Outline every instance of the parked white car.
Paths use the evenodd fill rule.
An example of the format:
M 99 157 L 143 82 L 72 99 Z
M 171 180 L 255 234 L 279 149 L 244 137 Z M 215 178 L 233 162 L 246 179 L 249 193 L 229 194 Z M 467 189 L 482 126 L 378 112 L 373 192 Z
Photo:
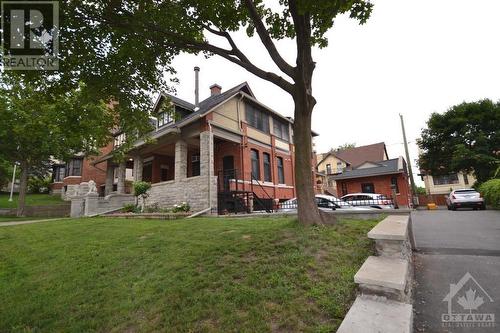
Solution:
M 458 208 L 472 208 L 475 210 L 479 209 L 482 210 L 486 209 L 484 200 L 481 196 L 480 193 L 473 189 L 458 189 L 451 192 L 446 199 L 448 210 L 455 210 Z
M 339 199 L 334 196 L 317 194 L 319 195 L 314 196 L 319 209 L 324 211 L 341 210 L 367 210 L 367 208 L 355 207 L 346 202 Z M 287 201 L 280 203 L 279 208 L 279 212 L 295 212 L 297 209 L 297 200 L 298 199 L 294 198 Z
M 378 209 L 394 209 L 393 201 L 386 196 L 382 194 L 368 193 L 352 193 L 341 197 L 342 200 L 353 206 L 358 207 L 362 207 Z

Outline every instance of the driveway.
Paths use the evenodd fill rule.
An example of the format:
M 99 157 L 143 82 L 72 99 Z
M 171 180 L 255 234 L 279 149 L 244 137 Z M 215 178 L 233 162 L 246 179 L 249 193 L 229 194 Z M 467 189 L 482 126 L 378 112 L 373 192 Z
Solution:
M 415 332 L 500 332 L 500 211 L 445 211 L 418 211 L 412 212 L 413 231 L 416 245 L 415 262 L 415 275 L 416 281 L 414 297 L 414 307 L 415 313 L 414 324 Z M 459 317 L 455 314 L 492 314 L 496 317 Z M 445 299 L 450 292 L 450 284 L 457 284 L 453 291 L 450 303 Z M 449 320 L 446 315 L 450 313 L 456 315 Z M 447 308 L 451 305 L 451 313 Z

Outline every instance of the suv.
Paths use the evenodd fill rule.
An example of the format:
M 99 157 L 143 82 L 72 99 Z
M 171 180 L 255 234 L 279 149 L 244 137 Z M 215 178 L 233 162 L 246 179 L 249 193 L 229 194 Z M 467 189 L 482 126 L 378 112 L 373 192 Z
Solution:
M 455 210 L 458 208 L 464 208 L 469 207 L 475 210 L 479 209 L 483 210 L 486 208 L 485 205 L 484 200 L 481 196 L 480 193 L 473 189 L 459 189 L 453 191 L 447 196 L 446 201 L 448 210 Z
M 393 201 L 383 194 L 365 193 L 354 193 L 352 194 L 348 194 L 340 198 L 351 205 L 358 207 L 366 207 L 378 209 L 394 209 Z

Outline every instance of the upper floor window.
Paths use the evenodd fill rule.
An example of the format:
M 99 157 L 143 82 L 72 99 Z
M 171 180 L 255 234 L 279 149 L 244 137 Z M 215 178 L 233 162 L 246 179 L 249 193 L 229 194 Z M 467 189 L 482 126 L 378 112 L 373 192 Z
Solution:
M 53 177 L 53 182 L 62 182 L 65 176 L 65 166 L 63 165 L 54 165 L 53 168 L 52 179 Z
M 121 133 L 114 137 L 114 147 L 118 147 L 125 143 L 126 139 L 126 135 L 125 133 Z
M 342 172 L 343 170 L 342 162 L 338 161 L 340 162 L 337 162 L 337 170 L 335 171 L 339 172 Z
M 269 133 L 270 129 L 269 128 L 269 117 L 267 114 L 253 106 L 249 104 L 246 104 L 246 111 L 245 115 L 247 123 L 251 126 L 257 129 L 266 133 Z
M 276 119 L 273 119 L 273 131 L 275 136 L 283 140 L 288 141 L 289 141 L 289 124 L 280 120 Z
M 174 118 L 171 112 L 163 112 L 158 115 L 158 127 L 160 127 L 168 124 L 173 122 L 174 120 Z
M 442 185 L 453 184 L 457 184 L 459 183 L 458 174 L 454 173 L 455 174 L 444 175 L 436 176 L 432 176 L 433 181 L 434 185 Z
M 399 190 L 398 184 L 397 177 L 391 177 L 391 186 L 393 186 L 395 190 L 395 191 L 398 195 L 400 193 Z
M 326 167 L 326 173 L 328 174 L 332 174 L 332 169 L 331 164 L 327 164 Z
M 260 168 L 259 153 L 257 150 L 253 149 L 251 151 L 251 159 L 252 177 L 255 179 L 260 179 Z
M 69 161 L 66 165 L 65 170 L 65 175 L 68 176 L 81 176 L 82 174 L 82 170 L 83 158 L 73 158 L 73 159 Z

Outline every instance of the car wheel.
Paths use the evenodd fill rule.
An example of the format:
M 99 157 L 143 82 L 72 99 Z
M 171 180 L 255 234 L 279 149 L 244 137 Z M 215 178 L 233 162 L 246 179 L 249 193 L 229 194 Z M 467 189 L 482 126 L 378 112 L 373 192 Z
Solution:
M 450 205 L 447 205 L 447 209 L 450 210 L 451 210 L 451 209 Z
M 486 209 L 485 205 L 481 205 L 483 206 L 480 206 L 480 210 L 485 210 Z
M 456 211 L 457 208 L 453 205 L 451 206 L 451 210 Z

